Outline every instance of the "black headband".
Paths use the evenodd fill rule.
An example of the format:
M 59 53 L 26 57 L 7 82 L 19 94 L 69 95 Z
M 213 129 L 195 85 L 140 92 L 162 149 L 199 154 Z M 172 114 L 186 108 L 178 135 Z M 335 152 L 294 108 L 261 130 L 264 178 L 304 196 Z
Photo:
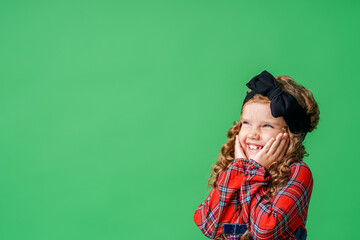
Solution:
M 282 116 L 287 124 L 291 132 L 296 134 L 301 133 L 305 134 L 309 131 L 310 127 L 310 120 L 306 113 L 306 110 L 300 106 L 296 99 L 289 93 L 282 90 L 277 83 L 275 78 L 268 72 L 265 70 L 258 75 L 254 77 L 245 85 L 253 91 L 248 93 L 244 100 L 243 105 L 255 95 L 260 94 L 268 97 L 271 101 L 270 106 L 271 112 L 273 117 L 276 118 Z

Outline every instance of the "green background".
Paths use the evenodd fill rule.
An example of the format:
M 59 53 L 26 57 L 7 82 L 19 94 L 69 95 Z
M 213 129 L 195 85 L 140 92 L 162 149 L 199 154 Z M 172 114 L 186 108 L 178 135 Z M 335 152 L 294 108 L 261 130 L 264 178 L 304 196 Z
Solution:
M 305 145 L 310 156 L 304 160 L 311 168 L 314 179 L 314 187 L 309 209 L 307 225 L 309 239 L 353 239 L 357 226 L 359 196 L 357 178 L 360 164 L 358 160 L 359 111 L 359 16 L 360 5 L 358 1 L 218 1 L 212 0 L 160 1 L 4 1 L 0 3 L 0 215 L 0 240 L 155 239 L 206 239 L 193 221 L 194 211 L 210 192 L 207 183 L 211 165 L 215 162 L 228 130 L 240 116 L 241 105 L 247 89 L 245 83 L 265 69 L 274 75 L 288 75 L 312 91 L 320 107 L 321 119 L 317 130 L 307 136 Z

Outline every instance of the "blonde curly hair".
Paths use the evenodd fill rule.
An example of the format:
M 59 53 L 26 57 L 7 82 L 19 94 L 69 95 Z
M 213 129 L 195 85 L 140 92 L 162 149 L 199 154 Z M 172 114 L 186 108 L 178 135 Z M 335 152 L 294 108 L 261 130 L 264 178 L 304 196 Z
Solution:
M 268 170 L 270 175 L 271 182 L 268 196 L 270 200 L 275 196 L 281 186 L 288 180 L 290 172 L 290 165 L 295 162 L 302 161 L 303 157 L 308 155 L 303 144 L 306 133 L 295 134 L 290 132 L 289 128 L 286 128 L 287 133 L 289 134 L 290 142 L 286 153 L 280 161 L 276 161 L 271 164 Z M 319 117 L 320 111 L 311 91 L 296 83 L 291 77 L 285 75 L 276 76 L 276 81 L 282 90 L 287 92 L 294 96 L 300 105 L 301 106 L 306 109 L 306 113 L 309 117 L 310 121 L 310 128 L 309 132 L 312 132 L 316 128 L 319 121 Z M 221 147 L 221 151 L 218 156 L 218 161 L 213 164 L 208 184 L 211 188 L 216 188 L 219 175 L 222 171 L 226 171 L 234 160 L 234 154 L 235 138 L 241 128 L 241 123 L 236 121 L 227 133 L 228 141 Z M 261 103 L 270 103 L 269 97 L 257 94 L 245 103 L 245 105 L 252 102 Z M 248 230 L 241 238 L 242 239 L 252 239 L 252 238 Z M 226 239 L 226 236 L 222 233 L 214 239 L 222 240 Z

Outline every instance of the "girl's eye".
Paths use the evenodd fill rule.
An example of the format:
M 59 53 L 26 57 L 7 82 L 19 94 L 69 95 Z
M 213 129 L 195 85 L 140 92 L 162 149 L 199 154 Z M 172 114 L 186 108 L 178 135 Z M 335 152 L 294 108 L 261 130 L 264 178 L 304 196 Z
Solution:
M 250 124 L 246 121 L 243 121 L 242 124 L 244 125 L 248 125 Z
M 268 127 L 272 128 L 274 127 L 268 124 L 267 124 L 265 125 L 264 126 L 264 127 Z

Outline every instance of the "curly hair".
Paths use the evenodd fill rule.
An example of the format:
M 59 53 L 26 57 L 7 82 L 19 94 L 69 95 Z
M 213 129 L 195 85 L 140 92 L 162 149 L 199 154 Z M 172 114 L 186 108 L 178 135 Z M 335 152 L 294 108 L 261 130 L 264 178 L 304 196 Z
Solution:
M 286 131 L 289 135 L 290 140 L 288 148 L 283 158 L 278 161 L 273 162 L 268 169 L 271 181 L 268 195 L 267 196 L 270 200 L 274 197 L 282 185 L 289 179 L 290 169 L 290 165 L 295 162 L 302 161 L 303 158 L 308 155 L 303 144 L 306 133 L 296 134 L 292 133 L 287 126 Z M 301 85 L 296 83 L 291 77 L 285 75 L 281 75 L 275 78 L 281 89 L 291 94 L 298 102 L 302 107 L 306 109 L 306 113 L 310 119 L 310 128 L 309 132 L 312 132 L 316 128 L 319 121 L 319 116 L 320 112 L 317 103 L 314 98 L 312 92 Z M 236 121 L 235 121 L 227 133 L 228 140 L 221 148 L 221 150 L 218 156 L 218 161 L 212 165 L 212 171 L 208 183 L 209 187 L 216 188 L 219 175 L 222 171 L 226 171 L 234 160 L 234 154 L 235 138 L 241 128 L 241 123 Z M 269 98 L 260 94 L 255 94 L 245 105 L 252 102 L 261 103 L 270 103 Z M 253 239 L 252 238 L 248 230 L 240 239 Z M 223 233 L 215 238 L 221 240 L 227 238 Z M 249 93 L 252 90 L 248 90 Z

